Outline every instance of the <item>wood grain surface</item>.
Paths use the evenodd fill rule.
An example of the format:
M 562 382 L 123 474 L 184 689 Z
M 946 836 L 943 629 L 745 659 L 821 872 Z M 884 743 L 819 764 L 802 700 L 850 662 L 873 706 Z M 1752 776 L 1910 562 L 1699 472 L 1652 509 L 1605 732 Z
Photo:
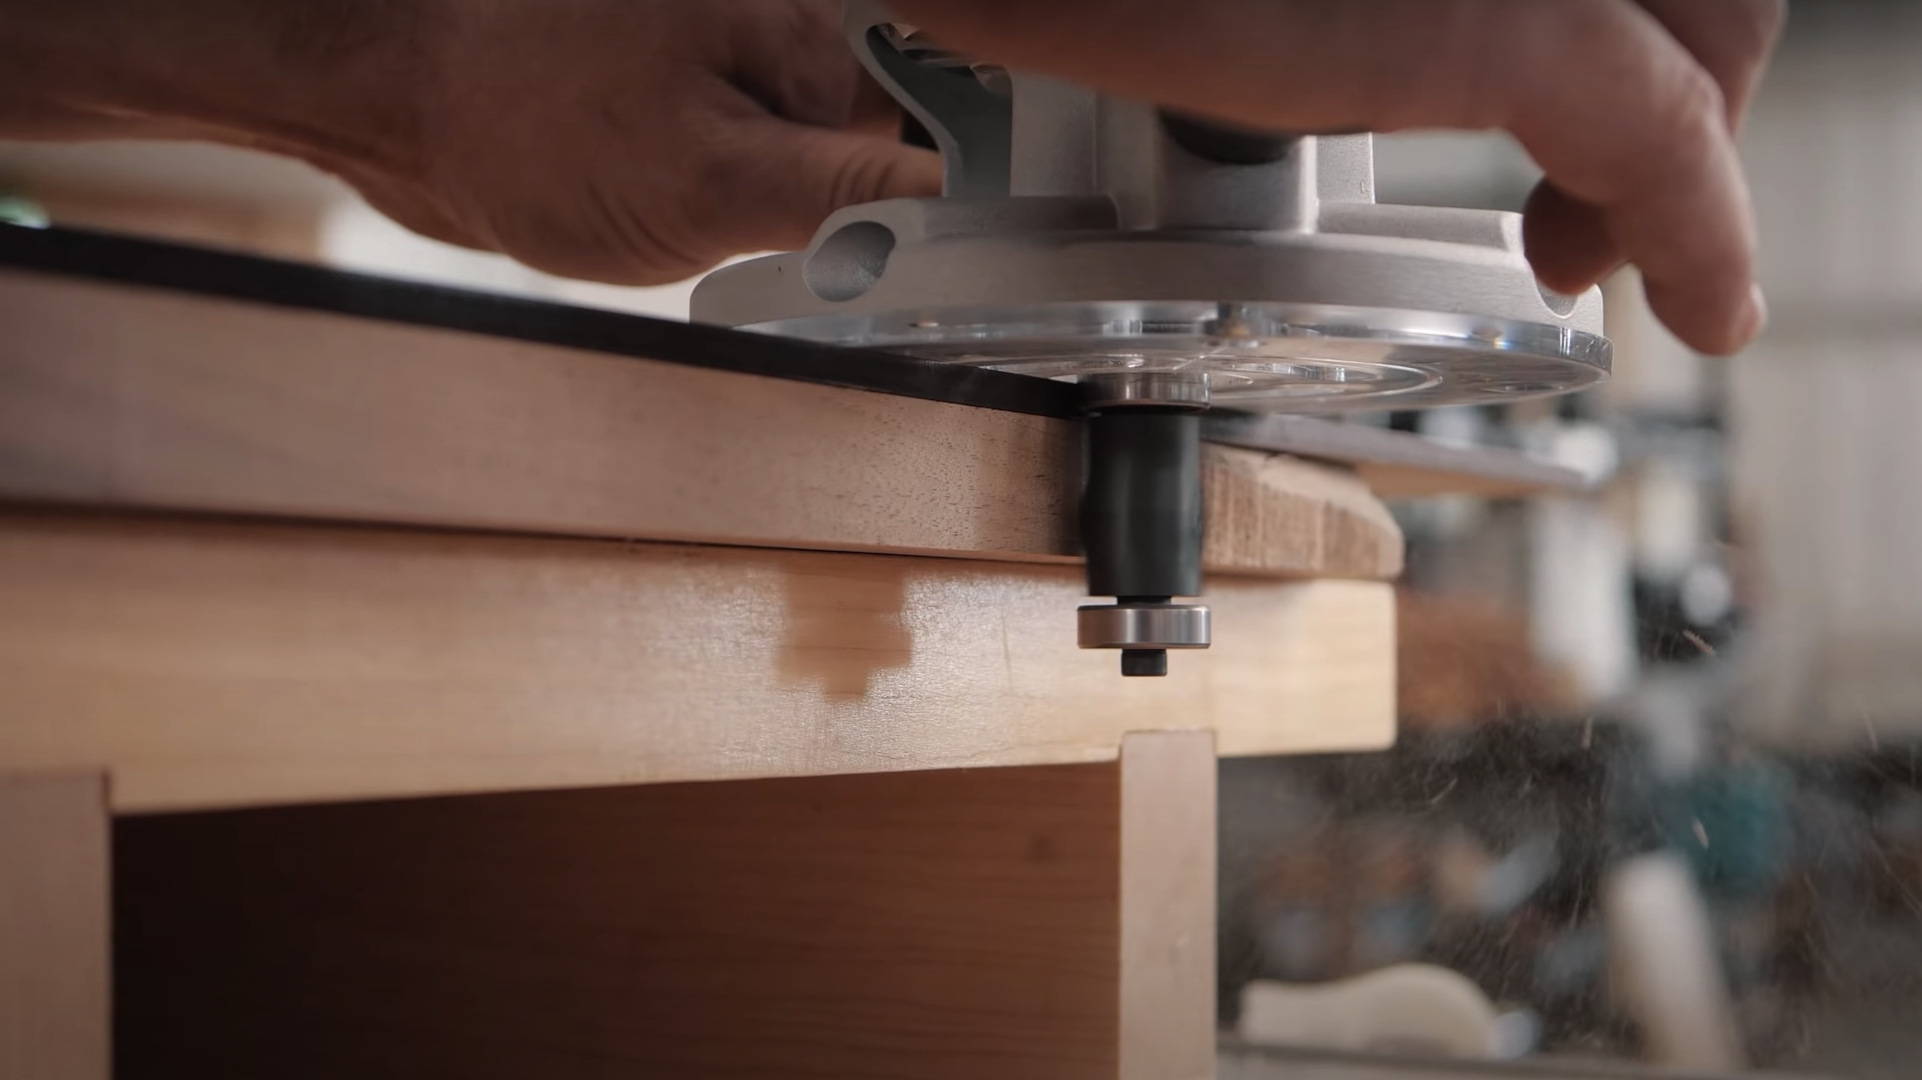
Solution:
M 104 778 L 98 773 L 15 775 L 0 767 L 0 1077 L 57 1080 L 107 1080 L 109 1073 L 109 823 Z
M 3 270 L 0 277 L 0 498 L 105 507 L 253 514 L 557 534 L 1058 562 L 1075 557 L 1074 506 L 1080 471 L 1077 425 L 1071 422 L 320 313 Z M 1209 567 L 1219 572 L 1386 580 L 1401 569 L 1401 535 L 1366 486 L 1340 471 L 1227 447 L 1209 447 Z
M 643 1077 L 1189 1078 L 1212 1073 L 1213 878 L 1199 852 L 1213 850 L 1214 759 L 1201 732 L 1130 737 L 1120 763 L 649 786 L 129 818 L 117 825 L 117 1024 L 126 1078 L 190 1076 L 524 1079 Z
M 1407 499 L 1454 494 L 1493 498 L 1521 498 L 1535 495 L 1580 492 L 1591 484 L 1579 471 L 1514 450 L 1484 446 L 1464 446 L 1361 423 L 1340 423 L 1301 415 L 1213 412 L 1204 421 L 1204 436 L 1219 443 L 1343 464 L 1353 469 L 1376 495 L 1386 499 Z
M 1120 809 L 1120 1024 L 1123 1052 L 1119 1075 L 1127 1080 L 1213 1080 L 1215 1059 L 1217 827 L 1216 751 L 1206 732 L 1133 734 L 1124 741 L 1120 762 L 1123 796 Z
M 7 687 L 7 721 L 0 724 L 0 769 L 109 767 L 117 810 L 142 810 L 528 788 L 1112 759 L 1125 731 L 1213 728 L 1226 755 L 1379 748 L 1393 739 L 1394 641 L 1391 587 L 1377 583 L 1215 577 L 1216 647 L 1173 657 L 1168 679 L 1121 679 L 1113 652 L 1076 649 L 1073 610 L 1083 599 L 1079 568 L 865 555 L 268 524 L 17 514 L 0 517 L 0 684 Z

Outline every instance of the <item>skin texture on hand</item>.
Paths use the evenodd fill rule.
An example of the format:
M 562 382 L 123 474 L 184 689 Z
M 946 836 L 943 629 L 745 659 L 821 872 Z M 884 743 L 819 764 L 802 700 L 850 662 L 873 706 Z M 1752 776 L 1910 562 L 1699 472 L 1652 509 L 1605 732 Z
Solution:
M 379 209 L 418 232 L 453 243 L 502 252 L 549 272 L 618 283 L 649 284 L 681 280 L 739 252 L 805 246 L 818 222 L 841 205 L 940 191 L 938 156 L 898 141 L 899 110 L 864 74 L 840 35 L 840 0 L 334 0 L 321 4 L 220 0 L 63 0 L 13 12 L 0 43 L 0 136 L 66 139 L 121 137 L 202 139 L 297 156 L 350 182 Z
M 455 3 L 434 47 L 436 72 L 421 106 L 421 167 L 414 173 L 347 173 L 375 205 L 416 229 L 454 242 L 498 250 L 539 268 L 570 276 L 633 284 L 679 280 L 739 252 L 805 246 L 819 222 L 840 206 L 892 197 L 938 194 L 941 172 L 937 155 L 899 142 L 899 110 L 863 73 L 842 40 L 838 0 L 652 0 L 592 0 Z
M 331 0 L 326 4 L 217 0 L 64 0 L 14 11 L 0 43 L 0 135 L 36 138 L 150 137 L 211 139 L 295 155 L 344 177 L 381 210 L 425 235 L 506 254 L 558 274 L 639 285 L 685 278 L 736 252 L 804 246 L 821 219 L 841 205 L 939 190 L 938 160 L 895 139 L 898 112 L 861 73 L 839 34 L 839 0 Z M 1640 265 L 1653 309 L 1684 341 L 1706 352 L 1733 352 L 1760 330 L 1764 312 L 1752 279 L 1756 240 L 1733 135 L 1782 22 L 1782 0 L 890 0 L 894 12 L 966 54 L 1254 127 L 1303 132 L 1447 127 L 1512 131 L 1547 174 L 1525 211 L 1527 253 L 1545 284 L 1578 292 L 1627 259 Z
M 1733 135 L 1782 25 L 1783 0 L 1186 0 L 892 0 L 895 11 L 950 47 L 979 57 L 1255 127 L 1301 132 L 1430 128 L 1504 129 L 1516 136 L 1547 174 L 1525 211 L 1527 254 L 1544 283 L 1568 293 L 1590 286 L 1626 259 L 1639 264 L 1653 310 L 1683 341 L 1707 353 L 1732 353 L 1759 332 L 1766 315 L 1753 277 L 1756 237 Z

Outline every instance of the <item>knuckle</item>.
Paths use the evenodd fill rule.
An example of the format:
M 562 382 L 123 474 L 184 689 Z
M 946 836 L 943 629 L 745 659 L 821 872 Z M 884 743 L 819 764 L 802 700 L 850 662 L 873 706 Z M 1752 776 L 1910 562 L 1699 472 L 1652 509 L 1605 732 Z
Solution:
M 1523 82 L 1542 92 L 1515 94 L 1516 122 L 1508 126 L 1542 159 L 1546 169 L 1580 198 L 1606 206 L 1635 201 L 1677 182 L 1686 183 L 1711 166 L 1726 140 L 1724 89 L 1708 69 L 1667 34 L 1653 33 L 1647 20 L 1620 2 L 1571 1 L 1529 4 L 1552 38 L 1536 53 Z
M 1567 46 L 1578 49 L 1596 47 L 1604 49 L 1627 46 L 1633 39 L 1633 22 L 1618 0 L 1567 0 L 1556 4 L 1527 4 L 1537 17 L 1552 21 Z
M 1653 95 L 1649 103 L 1652 133 L 1666 141 L 1692 141 L 1703 137 L 1719 127 L 1727 107 L 1726 96 L 1720 83 L 1701 65 L 1691 62 L 1675 64 L 1665 79 L 1653 85 Z
M 1628 120 L 1637 128 L 1622 144 L 1610 170 L 1613 201 L 1641 198 L 1697 175 L 1709 167 L 1726 135 L 1723 120 L 1726 96 L 1716 78 L 1693 62 L 1676 64 L 1657 78 L 1651 78 Z

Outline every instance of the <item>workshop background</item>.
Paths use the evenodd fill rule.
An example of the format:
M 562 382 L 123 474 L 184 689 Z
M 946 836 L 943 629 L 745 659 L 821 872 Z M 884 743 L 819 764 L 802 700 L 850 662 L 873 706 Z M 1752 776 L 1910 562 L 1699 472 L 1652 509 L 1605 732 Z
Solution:
M 1580 469 L 1596 483 L 1591 495 L 1510 503 L 1448 497 L 1397 506 L 1411 555 L 1403 598 L 1402 743 L 1387 754 L 1225 762 L 1222 789 L 1222 1022 L 1248 1040 L 1422 1056 L 1464 1052 L 1768 1068 L 1867 1078 L 1911 1075 L 1922 1050 L 1922 432 L 1922 22 L 1922 3 L 1802 3 L 1743 138 L 1760 216 L 1771 323 L 1766 339 L 1729 363 L 1694 356 L 1654 324 L 1629 273 L 1608 286 L 1617 374 L 1603 390 L 1549 402 L 1356 419 L 1414 429 L 1440 440 L 1518 446 Z M 331 180 L 296 164 L 218 148 L 166 144 L 0 145 L 0 218 L 113 229 L 646 313 L 685 316 L 688 285 L 636 290 L 564 281 L 404 233 Z M 1414 134 L 1380 140 L 1382 201 L 1518 208 L 1536 174 L 1512 143 L 1494 136 Z M 1463 976 L 1464 1007 L 1443 1020 L 1354 1005 L 1442 974 Z M 1382 1020 L 1372 1025 L 1308 1022 L 1342 1001 Z M 1290 988 L 1416 964 L 1322 991 L 1320 1005 Z

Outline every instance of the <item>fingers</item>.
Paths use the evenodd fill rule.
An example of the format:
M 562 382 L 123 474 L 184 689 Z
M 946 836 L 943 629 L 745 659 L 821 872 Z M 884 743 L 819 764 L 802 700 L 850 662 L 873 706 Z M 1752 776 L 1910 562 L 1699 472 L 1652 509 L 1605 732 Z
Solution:
M 1558 192 L 1596 208 L 1612 246 L 1642 267 L 1651 308 L 1685 341 L 1704 352 L 1726 353 L 1742 347 L 1760 328 L 1762 313 L 1752 282 L 1754 242 L 1747 191 L 1728 124 L 1728 104 L 1715 79 L 1670 35 L 1643 11 L 1624 4 L 1537 4 L 1520 29 L 1529 58 L 1488 91 L 1497 96 L 1489 104 L 1536 158 Z M 1580 207 L 1558 209 L 1551 197 L 1548 222 L 1536 222 L 1534 251 L 1557 273 L 1582 261 L 1543 244 L 1545 229 L 1562 229 L 1565 237 L 1593 229 Z
M 712 3 L 714 17 L 727 27 L 725 38 L 731 45 L 725 73 L 729 81 L 775 117 L 819 127 L 844 127 L 852 120 L 851 108 L 857 101 L 865 74 L 848 49 L 841 28 L 841 3 L 837 0 L 757 0 L 753 3 Z
M 761 0 L 752 4 L 714 4 L 716 14 L 727 21 L 732 49 L 727 73 L 731 82 L 772 116 L 817 127 L 838 128 L 893 135 L 898 132 L 902 114 L 896 103 L 866 72 L 848 49 L 841 24 L 842 0 Z
M 1757 49 L 1765 6 L 1745 0 L 1679 0 L 1657 5 L 1712 56 L 1737 93 L 1725 95 L 1715 76 L 1651 11 L 1628 0 L 1268 0 L 1057 0 L 1040 6 L 1016 0 L 893 0 L 894 10 L 955 47 L 998 61 L 1254 126 L 1303 131 L 1427 127 L 1506 128 L 1522 141 L 1546 172 L 1553 194 L 1538 196 L 1531 246 L 1553 286 L 1580 286 L 1624 255 L 1641 265 L 1656 312 L 1688 343 L 1707 352 L 1729 352 L 1747 341 L 1762 318 L 1751 285 L 1754 243 L 1748 197 L 1728 124 L 1761 66 L 1740 57 Z M 1721 42 L 1708 10 L 1742 13 L 1744 31 Z
M 1524 210 L 1524 242 L 1526 254 L 1539 280 L 1553 290 L 1567 294 L 1579 293 L 1603 279 L 1622 265 L 1625 256 L 1609 230 L 1608 218 L 1600 208 L 1572 197 L 1545 179 L 1533 189 Z
M 744 125 L 743 138 L 719 162 L 713 174 L 720 189 L 706 194 L 707 203 L 716 210 L 708 226 L 713 240 L 730 252 L 805 247 L 823 218 L 843 206 L 889 198 L 930 196 L 941 192 L 941 167 L 938 155 L 886 136 L 792 124 L 770 118 Z
M 1729 130 L 1737 130 L 1779 35 L 1785 12 L 1784 0 L 1638 0 L 1715 80 L 1723 93 Z M 1525 212 L 1525 239 L 1529 257 L 1543 283 L 1562 292 L 1575 292 L 1597 282 L 1619 267 L 1626 257 L 1609 232 L 1606 216 L 1599 207 L 1577 200 L 1546 181 L 1533 192 Z
M 1721 87 L 1727 106 L 1727 120 L 1732 130 L 1738 128 L 1780 34 L 1786 11 L 1784 0 L 1636 0 L 1684 46 Z
M 899 139 L 903 121 L 903 110 L 887 90 L 863 70 L 859 74 L 850 111 L 849 129 Z

